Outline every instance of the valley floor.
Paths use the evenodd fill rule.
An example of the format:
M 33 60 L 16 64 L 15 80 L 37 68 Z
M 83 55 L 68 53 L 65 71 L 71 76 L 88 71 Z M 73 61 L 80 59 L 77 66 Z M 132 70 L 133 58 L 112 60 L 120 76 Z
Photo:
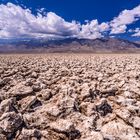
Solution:
M 28 140 L 32 139 L 49 140 L 126 140 L 140 140 L 140 54 L 68 54 L 14 54 L 0 55 L 0 139 L 4 140 L 8 139 L 12 140 Z

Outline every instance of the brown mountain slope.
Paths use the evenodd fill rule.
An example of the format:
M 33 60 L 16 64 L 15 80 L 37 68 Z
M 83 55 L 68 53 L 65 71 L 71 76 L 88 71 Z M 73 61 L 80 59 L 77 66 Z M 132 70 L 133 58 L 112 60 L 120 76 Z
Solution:
M 52 40 L 45 40 L 41 39 L 35 40 L 36 39 L 24 40 L 5 40 L 0 42 L 0 52 L 94 52 L 92 53 L 97 52 L 140 52 L 140 44 L 132 42 L 126 40 L 110 38 L 106 39 L 97 39 L 93 40 L 85 39 L 78 39 L 74 38 L 75 39 Z

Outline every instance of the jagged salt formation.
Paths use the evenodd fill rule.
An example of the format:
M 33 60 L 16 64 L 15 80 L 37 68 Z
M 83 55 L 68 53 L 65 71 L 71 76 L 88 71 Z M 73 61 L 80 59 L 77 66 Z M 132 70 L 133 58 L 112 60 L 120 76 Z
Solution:
M 39 55 L 1 55 L 0 58 L 0 139 L 4 140 L 62 140 L 140 140 L 140 55 L 105 55 L 83 54 L 47 54 L 45 55 L 41 54 Z

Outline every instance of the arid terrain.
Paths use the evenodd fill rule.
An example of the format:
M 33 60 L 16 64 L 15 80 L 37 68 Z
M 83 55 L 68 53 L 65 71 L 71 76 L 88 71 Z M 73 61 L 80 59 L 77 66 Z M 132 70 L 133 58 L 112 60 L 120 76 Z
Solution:
M 0 55 L 0 140 L 140 140 L 140 54 L 23 54 L 13 54 L 9 55 Z

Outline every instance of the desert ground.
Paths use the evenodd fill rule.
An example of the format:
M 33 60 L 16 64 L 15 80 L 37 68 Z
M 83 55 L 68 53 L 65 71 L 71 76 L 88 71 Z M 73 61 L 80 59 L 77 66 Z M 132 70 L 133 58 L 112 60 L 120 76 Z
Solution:
M 140 54 L 12 54 L 10 55 L 0 55 L 0 140 L 140 140 Z

